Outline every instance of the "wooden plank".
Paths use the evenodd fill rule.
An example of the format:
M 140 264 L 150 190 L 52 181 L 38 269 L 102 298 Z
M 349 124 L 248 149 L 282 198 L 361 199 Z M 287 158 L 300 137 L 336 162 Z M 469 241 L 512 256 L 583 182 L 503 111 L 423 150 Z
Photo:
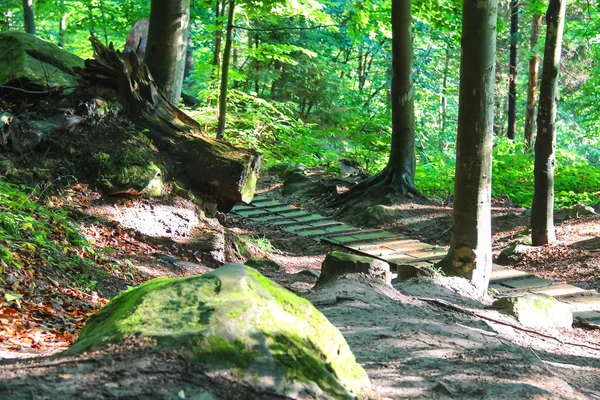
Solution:
M 302 224 L 297 224 L 297 222 L 296 221 L 296 225 L 287 226 L 283 228 L 284 231 L 296 234 L 298 234 L 298 230 L 302 229 L 306 227 L 306 225 Z
M 326 229 L 326 227 L 332 226 L 336 226 L 341 225 L 341 223 L 333 221 L 332 221 L 328 224 L 315 224 L 312 222 L 306 223 L 304 230 L 311 230 L 319 228 L 320 229 Z
M 318 214 L 313 214 L 300 218 L 296 218 L 297 221 L 302 222 L 308 222 L 326 219 L 328 219 L 329 218 Z
M 323 228 L 329 233 L 333 233 L 331 234 L 342 232 L 349 230 L 356 229 L 356 228 L 346 224 L 340 224 L 340 225 L 329 227 Z
M 531 292 L 534 293 L 539 293 L 548 295 L 554 297 L 558 297 L 571 296 L 578 293 L 587 292 L 583 289 L 572 285 L 566 284 L 562 284 L 564 285 L 559 285 L 551 287 L 538 289 L 532 289 Z
M 534 288 L 537 286 L 548 286 L 554 284 L 558 284 L 558 283 L 542 278 L 533 276 L 535 277 L 522 279 L 504 280 L 501 283 L 506 286 L 516 289 L 523 289 Z
M 265 201 L 256 203 L 254 201 L 251 205 L 258 209 L 269 208 L 267 207 L 283 206 L 284 204 L 278 201 L 274 200 L 269 200 Z
M 392 240 L 387 240 L 358 243 L 355 243 L 347 246 L 347 247 L 357 251 L 361 251 L 367 249 L 377 248 L 381 248 L 385 247 L 389 250 L 398 251 L 392 247 L 395 245 L 401 245 L 401 244 L 405 245 L 409 244 L 420 243 L 416 240 L 404 239 L 394 239 Z
M 266 216 L 258 218 L 250 218 L 257 222 L 269 222 L 283 219 L 283 217 L 279 215 L 268 215 L 270 216 Z
M 286 217 L 287 218 L 292 218 L 296 219 L 298 217 L 309 215 L 309 213 L 303 210 L 298 210 L 300 211 L 283 212 L 279 212 L 279 214 Z M 296 222 L 298 222 L 297 219 Z
M 509 279 L 520 277 L 533 276 L 530 274 L 525 272 L 511 269 L 492 270 L 490 282 L 494 282 Z
M 593 323 L 597 323 L 600 322 L 600 311 L 576 311 L 578 312 L 573 312 L 574 321 L 577 317 L 579 317 L 585 320 Z
M 363 233 L 359 235 L 352 235 L 354 236 L 358 239 L 365 240 L 376 240 L 388 238 L 393 237 L 396 235 L 392 233 L 387 231 L 381 231 L 369 233 L 367 232 Z
M 322 229 L 313 229 L 315 230 L 301 231 L 297 231 L 296 234 L 305 237 L 313 238 L 316 237 L 320 237 L 326 234 L 326 231 Z
M 295 225 L 299 225 L 299 223 L 298 222 L 294 220 L 286 219 L 287 220 L 279 221 L 272 223 L 273 226 L 283 227 L 284 226 Z M 304 224 L 303 226 L 305 226 Z
M 290 206 L 284 205 L 281 206 L 267 207 L 267 210 L 271 212 L 276 213 L 292 210 L 297 210 L 297 209 Z
M 435 247 L 421 242 L 415 241 L 400 241 L 396 244 L 385 244 L 385 247 L 392 249 L 397 251 L 406 253 L 407 252 L 423 250 L 429 250 Z
M 403 255 L 405 253 L 400 253 L 394 250 L 388 249 L 384 247 L 379 247 L 375 248 L 369 248 L 362 250 L 360 250 L 360 252 L 374 256 L 379 257 L 390 256 L 394 255 L 399 257 Z
M 250 204 L 253 204 L 268 201 L 272 199 L 268 196 L 264 195 L 257 195 L 259 196 L 255 196 Z
M 264 210 L 260 210 L 252 209 L 253 210 L 236 212 L 240 216 L 248 218 L 262 215 L 266 215 L 270 214 L 269 212 Z
M 568 304 L 572 312 L 579 311 L 600 311 L 600 294 L 590 295 L 592 296 L 579 297 L 567 298 L 562 301 Z
M 381 258 L 390 263 L 396 264 L 400 264 L 405 263 L 409 264 L 412 262 L 420 262 L 422 261 L 418 259 L 410 256 L 406 254 L 404 254 L 400 256 L 394 255 L 396 256 L 385 256 L 381 257 Z

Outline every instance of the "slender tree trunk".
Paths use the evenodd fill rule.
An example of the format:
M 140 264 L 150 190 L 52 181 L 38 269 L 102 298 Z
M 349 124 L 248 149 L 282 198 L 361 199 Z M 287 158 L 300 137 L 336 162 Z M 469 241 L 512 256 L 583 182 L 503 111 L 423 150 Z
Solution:
M 190 35 L 188 33 L 188 36 L 186 50 L 185 66 L 184 73 L 184 80 L 188 78 L 192 71 L 194 67 L 194 55 L 193 57 L 194 52 L 193 48 L 192 39 Z
M 67 26 L 67 13 L 65 9 L 65 1 L 61 0 L 61 19 L 59 25 L 58 41 L 58 45 L 60 48 L 64 48 L 65 44 L 65 33 Z
M 99 6 L 101 11 L 101 15 L 103 20 L 103 30 L 105 41 L 105 46 L 108 46 L 108 41 L 107 24 L 107 20 L 104 8 L 104 2 L 102 1 L 100 1 Z
M 412 2 L 408 0 L 392 0 L 392 67 L 393 71 L 391 92 L 392 110 L 392 139 L 390 157 L 386 167 L 379 173 L 363 181 L 337 198 L 332 205 L 344 205 L 348 208 L 364 208 L 365 203 L 390 203 L 400 196 L 421 196 L 420 192 L 415 188 L 414 182 L 416 163 L 415 151 L 414 86 L 412 76 L 413 49 L 411 28 L 412 22 Z
M 217 139 L 222 139 L 224 136 L 226 117 L 227 103 L 227 91 L 229 67 L 232 45 L 232 35 L 235 13 L 235 0 L 230 0 L 229 2 L 228 19 L 227 24 L 226 39 L 223 58 L 223 62 L 221 82 L 219 101 L 219 111 L 217 135 Z
M 452 241 L 448 254 L 439 264 L 447 274 L 462 276 L 471 280 L 482 294 L 486 292 L 492 270 L 491 227 L 491 175 L 492 171 L 491 158 L 493 134 L 496 39 L 498 0 L 463 0 L 462 51 L 460 73 L 460 89 L 454 200 Z
M 24 24 L 25 32 L 31 34 L 35 35 L 36 31 L 34 14 L 33 5 L 33 0 L 22 0 L 24 16 Z
M 257 58 L 256 58 L 254 63 L 255 69 L 255 81 L 254 79 L 255 88 L 254 90 L 257 96 L 259 95 L 259 85 L 260 81 L 259 78 L 261 65 Z M 254 36 L 255 52 L 258 53 L 259 45 L 259 34 L 257 31 Z
M 555 133 L 556 128 L 555 124 L 558 96 L 558 81 L 566 7 L 566 0 L 550 0 L 546 18 L 547 28 L 544 55 L 539 107 L 537 121 L 537 135 L 535 143 L 534 194 L 531 214 L 532 236 L 532 244 L 536 246 L 548 244 L 555 241 L 555 234 L 553 217 L 554 211 L 554 178 L 556 138 Z
M 216 27 L 214 37 L 213 69 L 213 78 L 217 83 L 220 77 L 221 55 L 221 48 L 223 29 L 223 25 L 220 19 L 223 13 L 225 5 L 225 1 L 221 2 L 218 0 L 215 3 L 215 23 Z
M 528 87 L 527 90 L 527 105 L 524 136 L 527 149 L 532 149 L 533 145 L 534 132 L 535 128 L 535 116 L 538 81 L 538 74 L 540 58 L 539 53 L 536 49 L 542 22 L 542 14 L 535 14 L 532 18 L 532 29 L 530 41 L 530 48 L 533 53 L 529 61 Z
M 440 131 L 442 138 L 445 131 L 446 126 L 447 104 L 447 81 L 449 73 L 450 55 L 450 45 L 448 44 L 446 48 L 445 55 L 445 61 L 443 75 L 442 88 L 442 92 L 440 100 L 440 112 L 441 116 Z
M 510 9 L 511 13 L 510 42 L 509 80 L 508 109 L 508 124 L 507 135 L 508 139 L 514 140 L 516 129 L 516 118 L 517 84 L 517 71 L 518 49 L 518 22 L 519 0 L 511 0 Z
M 186 49 L 190 10 L 190 0 L 153 0 L 151 6 L 150 21 L 144 61 L 155 79 L 162 87 L 169 103 L 178 106 L 181 94 L 185 64 Z

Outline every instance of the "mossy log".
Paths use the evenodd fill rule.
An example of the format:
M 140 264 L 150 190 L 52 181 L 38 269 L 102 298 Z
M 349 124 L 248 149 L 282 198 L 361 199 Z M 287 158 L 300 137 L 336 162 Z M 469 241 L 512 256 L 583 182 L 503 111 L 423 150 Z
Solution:
M 107 49 L 93 34 L 90 39 L 94 52 L 94 59 L 86 59 L 84 68 L 75 70 L 89 83 L 89 87 L 97 96 L 110 100 L 114 90 L 127 117 L 140 129 L 148 129 L 146 135 L 152 139 L 159 150 L 168 153 L 181 163 L 181 177 L 189 182 L 192 188 L 216 201 L 220 211 L 228 212 L 238 201 L 251 202 L 263 156 L 251 150 L 237 148 L 227 143 L 212 139 L 204 135 L 199 124 L 176 107 L 170 104 L 150 74 L 146 65 L 141 62 L 135 53 L 122 53 L 115 50 L 111 43 Z

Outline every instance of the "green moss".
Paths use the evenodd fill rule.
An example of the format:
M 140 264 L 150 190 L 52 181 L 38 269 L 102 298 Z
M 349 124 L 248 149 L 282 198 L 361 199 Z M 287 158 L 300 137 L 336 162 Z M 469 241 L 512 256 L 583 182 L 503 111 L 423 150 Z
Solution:
M 40 86 L 57 88 L 77 86 L 79 76 L 73 71 L 73 67 L 84 67 L 84 61 L 80 58 L 59 48 L 55 45 L 44 41 L 33 35 L 20 32 L 1 32 L 0 37 L 0 54 L 4 55 L 0 59 L 0 84 L 5 84 L 16 80 L 31 81 Z
M 78 341 L 68 352 L 75 353 L 132 335 L 156 339 L 158 349 L 178 350 L 189 359 L 206 367 L 227 370 L 253 382 L 258 382 L 266 376 L 272 377 L 275 382 L 285 382 L 284 386 L 294 383 L 315 383 L 325 392 L 335 398 L 349 398 L 349 390 L 359 391 L 369 384 L 364 370 L 357 364 L 343 337 L 311 303 L 295 295 L 264 277 L 254 269 L 237 264 L 230 264 L 204 275 L 185 278 L 160 278 L 121 294 L 88 321 Z

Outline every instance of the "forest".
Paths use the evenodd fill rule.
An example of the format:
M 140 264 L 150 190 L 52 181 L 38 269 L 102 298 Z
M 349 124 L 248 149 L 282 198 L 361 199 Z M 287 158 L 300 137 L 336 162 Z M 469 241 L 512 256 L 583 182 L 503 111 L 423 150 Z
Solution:
M 0 399 L 398 399 L 402 398 L 449 399 L 599 399 L 600 395 L 600 111 L 600 17 L 597 0 L 208 0 L 1 0 L 0 5 Z

